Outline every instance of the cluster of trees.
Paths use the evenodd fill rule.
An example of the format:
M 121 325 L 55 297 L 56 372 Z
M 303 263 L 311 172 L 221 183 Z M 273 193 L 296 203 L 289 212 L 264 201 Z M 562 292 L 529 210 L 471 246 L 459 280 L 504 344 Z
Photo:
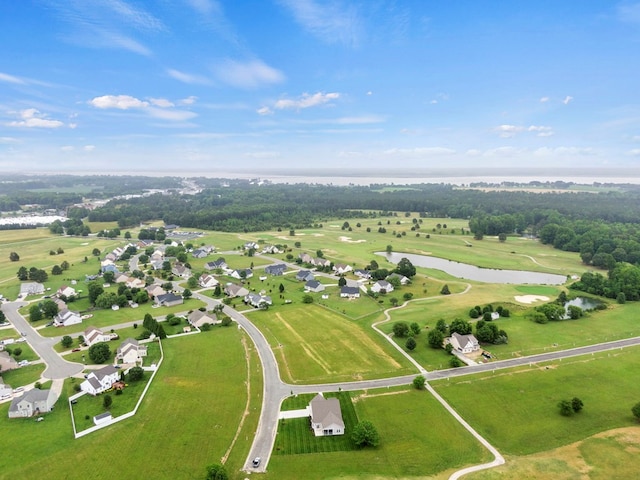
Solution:
M 550 321 L 558 321 L 568 319 L 575 320 L 581 318 L 584 314 L 583 309 L 575 305 L 564 306 L 568 300 L 566 293 L 562 291 L 556 300 L 536 307 L 529 314 L 530 319 L 537 323 L 544 324 Z
M 31 267 L 28 269 L 22 265 L 17 272 L 17 276 L 20 281 L 32 281 L 40 283 L 44 283 L 48 278 L 48 274 L 43 269 L 39 269 L 35 267 Z
M 43 318 L 47 318 L 51 319 L 55 317 L 58 313 L 58 305 L 52 300 L 48 299 L 43 301 L 36 304 L 32 304 L 29 309 L 29 318 L 31 322 L 42 320 Z
M 49 229 L 51 233 L 61 235 L 88 236 L 91 232 L 90 227 L 84 224 L 80 218 L 70 218 L 65 221 L 57 220 L 50 224 Z
M 111 356 L 111 352 L 109 346 L 106 342 L 100 342 L 90 346 L 88 351 L 89 357 L 93 363 L 97 364 L 101 364 L 107 362 Z
M 499 316 L 503 318 L 510 318 L 510 311 L 502 306 L 501 305 L 495 308 L 495 310 L 491 304 L 482 307 L 476 306 L 470 309 L 469 314 L 470 318 L 475 319 L 482 317 L 484 321 L 492 321 L 492 316 L 491 314 L 495 311 Z
M 574 413 L 579 413 L 583 409 L 584 405 L 583 401 L 577 397 L 573 397 L 571 400 L 561 400 L 558 404 L 559 409 L 561 415 L 566 416 L 570 416 Z
M 158 323 L 156 319 L 148 313 L 144 317 L 143 322 L 143 326 L 146 331 L 150 334 L 155 334 L 158 338 L 162 339 L 166 339 L 166 333 L 162 325 Z
M 640 300 L 640 267 L 624 262 L 615 265 L 608 273 L 606 277 L 599 273 L 595 272 L 586 272 L 582 275 L 580 280 L 572 284 L 569 288 L 609 298 L 614 298 L 620 303 L 624 303 L 627 301 L 636 301 Z
M 138 240 L 151 240 L 155 241 L 162 242 L 166 239 L 166 233 L 165 228 L 161 227 L 156 229 L 148 229 L 144 228 L 139 231 L 138 236 Z

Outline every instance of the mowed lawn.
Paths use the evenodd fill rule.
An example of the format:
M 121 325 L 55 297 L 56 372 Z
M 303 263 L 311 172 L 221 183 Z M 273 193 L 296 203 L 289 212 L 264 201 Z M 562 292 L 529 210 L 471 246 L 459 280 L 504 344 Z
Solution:
M 203 334 L 171 339 L 164 342 L 165 360 L 136 416 L 77 440 L 73 438 L 66 395 L 59 399 L 54 412 L 47 415 L 45 421 L 37 423 L 32 419 L 8 420 L 7 415 L 8 404 L 0 405 L 0 421 L 3 433 L 0 445 L 10 456 L 5 455 L 2 464 L 2 476 L 8 478 L 73 479 L 111 479 L 115 475 L 122 478 L 151 478 L 155 479 L 204 478 L 206 465 L 219 462 L 233 441 L 242 418 L 247 399 L 247 364 L 242 343 L 243 333 L 237 329 L 220 327 Z M 257 422 L 262 392 L 261 375 L 252 344 L 248 341 L 251 353 L 251 388 L 254 392 L 245 423 L 227 463 L 229 472 L 237 472 L 244 463 Z
M 415 371 L 404 359 L 381 339 L 374 337 L 375 333 L 363 328 L 357 323 L 329 310 L 314 304 L 291 305 L 288 309 L 250 312 L 247 315 L 263 332 L 273 348 L 283 380 L 293 383 L 320 383 L 358 380 L 408 374 Z
M 640 384 L 637 380 L 637 373 L 640 366 L 640 347 L 630 347 L 624 349 L 511 370 L 463 377 L 431 383 L 438 392 L 477 430 L 504 454 L 523 455 L 544 451 L 584 439 L 594 434 L 614 428 L 637 425 L 630 408 L 640 399 Z M 584 403 L 583 411 L 570 417 L 562 417 L 556 404 L 563 399 L 569 400 L 578 396 Z
M 473 464 L 489 461 L 489 455 L 471 435 L 447 413 L 437 401 L 426 392 L 408 388 L 398 388 L 351 393 L 359 420 L 371 420 L 380 435 L 380 445 L 376 448 L 367 448 L 346 452 L 282 455 L 275 455 L 271 457 L 265 478 L 283 480 L 312 479 L 354 479 L 359 478 L 372 479 L 417 477 L 422 478 L 434 476 Z

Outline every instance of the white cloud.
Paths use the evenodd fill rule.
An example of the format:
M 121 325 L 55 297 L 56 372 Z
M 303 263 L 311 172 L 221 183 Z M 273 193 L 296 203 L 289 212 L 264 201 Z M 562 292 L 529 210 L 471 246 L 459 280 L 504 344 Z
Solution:
M 568 95 L 562 100 L 562 102 L 563 104 L 568 105 L 573 99 L 573 97 Z
M 545 147 L 534 150 L 533 153 L 536 156 L 546 157 L 569 156 L 579 156 L 592 155 L 596 152 L 591 148 L 571 147 L 557 147 L 553 148 Z
M 554 135 L 552 127 L 547 126 L 540 126 L 532 125 L 528 127 L 521 126 L 515 125 L 504 124 L 494 128 L 494 131 L 498 132 L 499 136 L 503 138 L 512 138 L 517 134 L 521 132 L 534 132 L 538 135 L 536 136 L 545 137 Z
M 205 77 L 200 75 L 191 74 L 174 69 L 168 69 L 167 74 L 171 77 L 179 81 L 187 84 L 191 84 L 210 85 L 211 81 Z
M 24 80 L 9 74 L 4 73 L 0 72 L 0 81 L 9 83 L 18 84 L 23 84 L 27 83 Z
M 258 114 L 264 116 L 273 114 L 273 112 L 269 107 L 265 106 L 262 107 L 257 110 L 257 112 Z
M 536 132 L 538 137 L 546 137 L 554 135 L 554 131 L 553 133 L 552 127 L 546 126 L 538 126 L 532 125 L 527 128 L 527 131 L 532 132 Z
M 364 124 L 381 123 L 385 121 L 385 117 L 374 115 L 367 115 L 369 116 L 349 117 L 342 117 L 337 119 L 336 122 L 338 124 Z
M 96 108 L 104 109 L 117 108 L 115 109 L 127 110 L 133 108 L 145 108 L 149 106 L 149 103 L 128 95 L 105 95 L 103 96 L 93 98 L 89 103 Z
M 84 151 L 89 152 L 94 151 L 96 147 L 94 146 L 96 145 L 85 145 L 83 148 Z
M 181 105 L 191 105 L 195 103 L 198 97 L 194 96 L 190 96 L 188 97 L 180 100 L 177 102 Z
M 279 3 L 288 9 L 299 24 L 326 43 L 340 43 L 357 46 L 362 36 L 362 22 L 356 8 L 352 3 L 341 1 L 326 2 L 320 3 L 314 0 L 279 0 Z
M 173 107 L 176 105 L 170 101 L 166 99 L 160 98 L 150 98 L 149 101 L 151 104 L 157 107 L 164 108 L 168 108 Z
M 409 149 L 396 148 L 385 150 L 383 153 L 390 156 L 409 156 L 413 157 L 420 156 L 433 156 L 452 155 L 456 153 L 455 150 L 443 147 L 418 147 Z
M 277 109 L 304 109 L 328 103 L 339 98 L 341 94 L 334 92 L 325 94 L 321 92 L 313 94 L 304 93 L 301 97 L 295 100 L 291 99 L 282 99 L 277 101 L 274 106 Z
M 6 125 L 14 127 L 39 128 L 59 128 L 64 126 L 64 123 L 58 120 L 48 119 L 46 114 L 43 114 L 33 107 L 29 109 L 25 109 L 18 113 L 21 120 L 10 122 Z
M 215 67 L 216 74 L 221 81 L 230 85 L 241 88 L 254 88 L 265 85 L 281 83 L 285 78 L 284 74 L 280 71 L 266 64 L 260 60 L 253 60 L 246 62 L 241 62 L 228 60 Z
M 373 92 L 372 91 L 369 91 L 365 94 L 369 96 L 373 95 Z
M 9 144 L 20 143 L 19 139 L 18 139 L 14 137 L 0 137 L 0 144 Z
M 628 150 L 627 154 L 633 156 L 640 156 L 640 149 L 633 149 L 629 151 Z
M 193 118 L 197 116 L 197 114 L 193 112 L 184 110 L 169 110 L 158 108 L 148 108 L 147 113 L 152 117 L 164 120 L 177 121 L 185 121 Z
M 488 157 L 501 156 L 499 157 L 508 156 L 513 156 L 518 155 L 524 151 L 521 149 L 516 149 L 515 147 L 507 146 L 503 146 L 505 147 L 500 147 L 492 149 L 486 150 L 483 154 L 483 156 Z
M 215 12 L 220 12 L 221 8 L 218 2 L 210 0 L 185 0 L 194 10 L 202 15 L 209 15 Z
M 547 96 L 543 96 L 545 97 L 541 97 L 539 100 L 540 103 L 545 103 L 549 101 L 551 99 Z

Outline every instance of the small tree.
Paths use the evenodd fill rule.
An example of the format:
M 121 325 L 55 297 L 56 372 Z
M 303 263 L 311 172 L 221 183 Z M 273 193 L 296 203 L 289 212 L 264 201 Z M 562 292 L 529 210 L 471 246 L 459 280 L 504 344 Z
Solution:
M 73 344 L 73 340 L 71 336 L 66 335 L 62 337 L 61 341 L 61 345 L 65 348 L 69 348 Z
M 285 287 L 281 282 L 278 288 L 279 289 L 279 293 L 281 293 L 281 294 L 285 291 Z
M 573 411 L 576 413 L 580 412 L 583 408 L 584 404 L 583 404 L 582 400 L 577 397 L 573 397 L 571 401 L 571 406 Z
M 19 347 L 18 347 L 14 349 L 13 350 L 13 356 L 17 358 L 18 357 L 21 355 L 22 351 L 23 350 Z
M 97 364 L 101 364 L 106 362 L 110 357 L 111 353 L 108 344 L 104 342 L 101 342 L 91 345 L 88 352 L 89 356 L 93 363 Z
M 420 325 L 416 322 L 412 322 L 410 325 L 411 332 L 415 335 L 419 335 L 421 331 L 421 329 Z
M 228 475 L 223 465 L 217 464 L 212 464 L 207 467 L 207 473 L 206 480 L 228 480 Z
M 560 414 L 564 416 L 570 416 L 573 412 L 572 403 L 567 400 L 563 400 L 558 403 L 558 406 L 560 410 Z
M 408 335 L 409 331 L 409 325 L 405 322 L 396 322 L 393 326 L 393 330 L 394 336 L 401 338 L 405 337 Z
M 338 286 L 342 287 L 347 285 L 347 280 L 343 277 L 341 276 L 338 281 Z
M 185 288 L 182 293 L 183 298 L 186 300 L 187 300 L 192 297 L 193 294 L 191 290 L 187 288 Z
M 128 377 L 129 381 L 134 382 L 138 381 L 142 379 L 144 375 L 144 371 L 141 367 L 137 366 L 134 367 L 133 367 L 129 370 Z
M 112 397 L 108 394 L 106 394 L 103 398 L 103 406 L 105 410 L 108 410 L 111 406 L 113 402 Z
M 358 447 L 364 447 L 369 446 L 376 447 L 380 441 L 378 432 L 374 425 L 369 420 L 363 420 L 354 427 L 351 438 Z
M 29 313 L 29 318 L 31 322 L 42 320 L 43 316 L 43 314 L 41 310 L 39 305 L 34 305 L 30 306 Z
M 640 402 L 638 402 L 631 409 L 633 414 L 636 418 L 636 419 L 640 421 Z
M 446 283 L 442 288 L 440 292 L 441 295 L 449 295 L 450 293 L 449 287 Z
M 314 302 L 313 296 L 312 296 L 308 294 L 304 294 L 302 298 L 302 302 L 306 304 L 310 304 Z
M 0 310 L 0 324 L 2 324 L 6 322 L 6 317 L 3 311 Z
M 9 256 L 10 261 L 15 262 L 20 260 L 19 254 L 15 252 L 11 252 Z
M 406 350 L 412 351 L 416 348 L 417 344 L 414 338 L 413 337 L 409 337 L 406 342 L 404 346 L 408 349 Z
M 441 348 L 444 340 L 444 335 L 439 329 L 434 329 L 429 331 L 427 335 L 427 341 L 430 347 L 437 349 Z
M 386 248 L 386 253 L 389 254 L 393 252 L 393 248 L 392 245 L 387 245 Z
M 462 366 L 463 364 L 463 363 L 458 357 L 454 356 L 452 356 L 449 362 L 449 363 L 452 368 L 457 368 Z
M 413 385 L 416 389 L 420 390 L 424 388 L 426 381 L 425 377 L 421 375 L 419 375 L 415 377 L 413 381 Z

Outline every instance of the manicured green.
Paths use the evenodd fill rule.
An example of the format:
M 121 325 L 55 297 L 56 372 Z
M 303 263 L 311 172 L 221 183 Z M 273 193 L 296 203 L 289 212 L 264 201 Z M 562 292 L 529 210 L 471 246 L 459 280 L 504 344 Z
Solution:
M 43 363 L 39 363 L 25 366 L 11 370 L 1 372 L 3 382 L 12 386 L 10 387 L 16 388 L 21 386 L 28 385 L 39 380 L 46 367 Z

